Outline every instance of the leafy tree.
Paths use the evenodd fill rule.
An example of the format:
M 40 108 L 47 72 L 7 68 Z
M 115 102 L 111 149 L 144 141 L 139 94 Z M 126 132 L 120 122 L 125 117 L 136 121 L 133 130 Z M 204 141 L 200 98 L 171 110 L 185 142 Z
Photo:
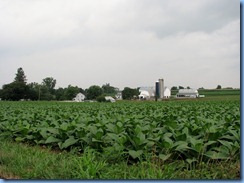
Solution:
M 179 89 L 184 89 L 184 87 L 183 86 L 179 86 Z
M 188 85 L 187 88 L 187 89 L 191 89 Z
M 38 96 L 39 100 L 49 100 L 47 101 L 55 99 L 55 96 L 50 93 L 47 86 L 43 84 L 41 86 L 40 84 L 39 93 L 39 98 Z
M 50 77 L 45 77 L 47 78 L 43 79 L 43 83 L 42 84 L 46 86 L 48 90 L 51 94 L 54 94 L 55 91 L 54 90 L 56 84 L 56 80 L 54 78 Z
M 96 99 L 98 102 L 106 102 L 105 96 L 103 95 L 98 96 Z
M 26 82 L 27 80 L 23 69 L 21 67 L 17 69 L 16 77 L 15 78 L 14 82 L 18 82 L 26 84 Z
M 66 100 L 72 100 L 80 91 L 80 87 L 79 89 L 76 85 L 75 87 L 70 85 L 69 84 L 68 88 L 65 88 L 64 97 Z
M 100 86 L 94 85 L 92 86 L 91 86 L 87 89 L 85 90 L 86 96 L 87 99 L 89 100 L 93 100 L 97 98 L 99 96 L 103 94 L 103 90 Z
M 57 100 L 65 100 L 65 97 L 64 92 L 65 94 L 65 89 L 60 87 L 56 90 L 55 91 L 55 95 Z
M 217 88 L 215 89 L 221 89 L 222 88 L 221 85 L 217 85 Z
M 35 82 L 31 82 L 33 83 L 29 83 L 28 86 L 29 90 L 28 94 L 28 98 L 32 100 L 37 100 L 39 99 L 40 89 L 41 85 Z
M 104 94 L 110 95 L 114 95 L 118 92 L 116 92 L 116 88 L 112 86 L 111 87 L 109 83 L 104 84 L 106 85 L 102 85 L 102 87 Z
M 11 82 L 13 83 L 3 85 L 3 87 L 1 93 L 1 98 L 4 100 L 12 100 L 16 101 L 22 99 L 28 99 L 29 88 L 28 87 L 25 83 L 19 82 Z
M 137 97 L 140 93 L 138 88 L 136 89 L 134 89 L 127 87 L 126 86 L 122 92 L 122 98 L 125 99 L 131 100 L 135 95 Z
M 174 86 L 170 89 L 173 90 L 178 90 L 177 86 Z
M 1 96 L 0 97 L 4 100 L 14 100 L 27 99 L 28 97 L 29 92 L 29 88 L 26 84 L 26 77 L 22 68 L 18 68 L 17 71 L 16 76 L 13 82 L 8 84 L 3 85 L 1 92 Z

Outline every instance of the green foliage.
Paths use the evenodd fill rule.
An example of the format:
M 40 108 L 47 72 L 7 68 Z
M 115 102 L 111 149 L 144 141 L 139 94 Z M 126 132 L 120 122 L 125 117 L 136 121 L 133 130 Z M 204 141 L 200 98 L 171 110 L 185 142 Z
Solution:
M 217 89 L 221 89 L 222 88 L 221 85 L 219 85 L 215 88 Z
M 87 89 L 86 90 L 86 98 L 89 100 L 94 100 L 99 96 L 103 94 L 103 90 L 100 86 L 94 85 L 92 86 L 91 86 Z
M 17 101 L 21 99 L 27 99 L 28 97 L 29 89 L 27 85 L 25 83 L 21 82 L 11 82 L 13 83 L 3 85 L 3 89 L 2 89 L 0 98 L 2 98 L 4 100 L 10 100 Z
M 173 86 L 172 88 L 171 86 L 171 90 L 178 90 L 178 87 L 177 86 Z
M 14 82 L 26 84 L 26 77 L 23 69 L 22 68 L 18 68 L 17 71 L 16 76 Z
M 111 87 L 109 83 L 104 84 L 106 85 L 102 85 L 103 93 L 106 95 L 115 95 L 116 93 L 116 88 L 112 86 Z
M 75 87 L 70 85 L 69 84 L 68 88 L 65 88 L 64 94 L 64 98 L 67 100 L 72 100 L 80 91 L 80 87 L 79 89 L 76 85 Z
M 125 100 L 130 100 L 134 98 L 137 98 L 140 93 L 138 89 L 134 89 L 127 87 L 126 86 L 122 92 L 122 98 Z
M 105 96 L 103 95 L 98 96 L 96 99 L 98 102 L 106 102 Z
M 52 94 L 54 93 L 54 89 L 56 84 L 56 80 L 55 79 L 51 77 L 46 77 L 48 78 L 43 79 L 43 83 L 42 84 L 47 87 L 48 91 Z
M 176 159 L 184 160 L 190 163 L 199 162 L 206 162 L 210 160 L 238 160 L 240 157 L 240 102 L 237 100 L 224 100 L 222 101 L 195 101 L 151 102 L 140 103 L 136 102 L 106 103 L 73 103 L 41 102 L 26 102 L 22 103 L 10 102 L 0 102 L 0 137 L 14 139 L 19 142 L 25 142 L 42 145 L 47 145 L 53 148 L 58 148 L 64 150 L 69 150 L 78 146 L 83 151 L 85 146 L 102 153 L 106 154 L 108 158 L 114 159 L 124 159 L 129 158 L 133 161 L 143 160 L 145 154 L 152 153 L 163 161 L 178 160 Z

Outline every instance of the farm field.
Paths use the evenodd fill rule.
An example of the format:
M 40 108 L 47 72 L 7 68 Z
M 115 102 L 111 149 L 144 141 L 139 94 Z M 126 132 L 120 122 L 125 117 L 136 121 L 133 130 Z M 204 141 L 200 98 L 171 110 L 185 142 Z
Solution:
M 19 148 L 23 146 L 30 149 L 22 153 L 33 152 L 35 154 L 44 149 L 45 153 L 49 153 L 54 159 L 63 155 L 69 162 L 75 162 L 67 167 L 72 170 L 77 174 L 65 172 L 67 177 L 63 175 L 31 174 L 10 169 L 5 163 L 7 158 L 0 151 L 0 178 L 3 172 L 22 178 L 39 178 L 62 179 L 91 178 L 106 179 L 110 178 L 123 179 L 133 178 L 170 179 L 192 178 L 207 179 L 240 179 L 239 170 L 240 172 L 240 98 L 235 96 L 230 98 L 218 98 L 213 100 L 201 99 L 192 100 L 159 102 L 132 102 L 100 103 L 74 103 L 52 102 L 0 102 L 0 136 L 1 140 L 0 147 Z M 85 162 L 97 162 L 98 169 L 94 168 L 95 173 L 81 174 L 84 167 L 77 171 L 77 160 L 81 165 Z M 135 175 L 131 175 L 127 172 L 115 177 L 114 169 L 125 171 L 135 172 Z M 13 150 L 13 162 L 18 155 Z M 215 166 L 222 167 L 222 169 L 210 168 Z M 36 162 L 41 165 L 44 160 Z M 152 174 L 145 174 L 151 170 Z M 58 172 L 56 166 L 54 171 Z

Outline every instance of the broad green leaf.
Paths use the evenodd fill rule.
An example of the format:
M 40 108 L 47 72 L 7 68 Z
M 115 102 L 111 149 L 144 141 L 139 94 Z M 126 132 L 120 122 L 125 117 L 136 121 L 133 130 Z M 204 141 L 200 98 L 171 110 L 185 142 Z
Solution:
M 186 159 L 187 163 L 192 164 L 193 162 L 197 162 L 197 159 L 194 157 L 190 159 L 191 158 L 188 158 Z
M 60 129 L 64 130 L 62 131 L 67 131 L 68 127 L 68 124 L 66 123 L 64 123 L 60 125 Z
M 21 137 L 17 137 L 16 136 L 15 141 L 20 142 L 25 140 L 25 138 Z
M 240 136 L 236 131 L 232 130 L 230 130 L 230 132 L 236 139 L 237 140 L 239 141 L 240 140 Z
M 61 140 L 52 136 L 50 136 L 50 138 L 49 136 L 45 142 L 45 144 L 51 143 L 60 142 Z
M 92 134 L 96 135 L 97 131 L 98 131 L 96 126 L 89 126 L 89 129 Z
M 116 126 L 113 124 L 110 123 L 106 125 L 106 126 L 108 130 L 108 131 L 113 132 L 115 133 L 116 131 Z
M 225 154 L 213 151 L 207 151 L 204 155 L 212 159 L 228 159 L 228 156 Z
M 60 133 L 59 132 L 58 129 L 52 128 L 48 128 L 47 131 L 49 131 L 51 133 L 56 135 Z
M 67 148 L 68 147 L 74 144 L 79 140 L 77 139 L 75 139 L 72 137 L 68 139 L 61 145 L 61 149 Z
M 150 142 L 147 142 L 146 146 L 149 147 L 151 147 L 156 144 L 152 141 L 148 141 Z
M 190 149 L 190 147 L 189 147 L 187 142 L 183 141 L 179 141 L 177 142 L 173 145 L 177 148 L 174 150 L 179 151 L 184 151 Z
M 136 150 L 129 150 L 129 155 L 133 157 L 133 159 L 137 158 L 141 156 L 143 152 L 142 150 L 134 151 Z
M 171 154 L 166 154 L 168 155 L 163 154 L 159 154 L 159 158 L 164 161 L 165 161 L 170 158 Z
M 219 142 L 230 150 L 232 149 L 233 143 L 228 141 L 220 140 L 218 140 Z
M 107 133 L 107 134 L 109 137 L 117 142 L 119 141 L 119 138 L 117 134 L 111 133 Z
M 42 129 L 40 132 L 40 133 L 45 140 L 47 138 L 47 134 L 46 129 Z

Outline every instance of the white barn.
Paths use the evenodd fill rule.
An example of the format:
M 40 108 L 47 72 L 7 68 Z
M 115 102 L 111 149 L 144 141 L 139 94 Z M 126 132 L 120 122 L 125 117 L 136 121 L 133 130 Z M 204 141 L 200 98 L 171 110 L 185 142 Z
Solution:
M 150 95 L 148 91 L 143 90 L 141 91 L 140 92 L 139 99 L 145 99 L 143 100 L 147 99 L 150 99 Z
M 165 87 L 164 90 L 164 98 L 170 98 L 171 94 L 171 90 L 167 87 Z
M 78 102 L 83 102 L 85 98 L 85 95 L 81 93 L 78 93 L 74 99 L 73 97 L 73 101 Z
M 141 87 L 139 91 L 140 91 L 139 99 L 143 100 L 147 100 L 151 98 L 153 98 L 154 100 L 155 94 L 155 88 L 151 87 Z M 167 87 L 164 87 L 164 98 L 170 98 L 171 94 L 171 90 Z

